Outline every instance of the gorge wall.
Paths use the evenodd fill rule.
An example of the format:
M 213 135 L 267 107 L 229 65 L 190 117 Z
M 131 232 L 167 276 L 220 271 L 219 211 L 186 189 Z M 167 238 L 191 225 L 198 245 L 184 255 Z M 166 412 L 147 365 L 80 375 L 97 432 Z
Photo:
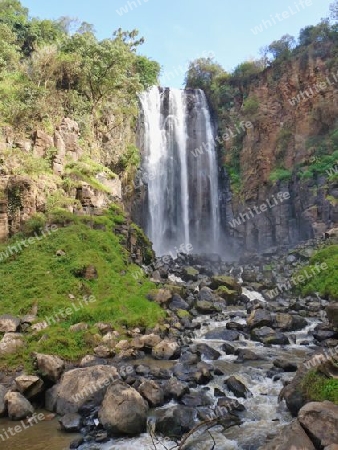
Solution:
M 335 226 L 338 221 L 338 182 L 337 171 L 338 149 L 337 128 L 338 106 L 338 66 L 333 56 L 333 46 L 324 44 L 318 48 L 310 48 L 301 54 L 290 59 L 273 65 L 250 79 L 244 87 L 235 90 L 237 94 L 227 112 L 226 121 L 218 125 L 224 130 L 220 146 L 221 195 L 222 201 L 221 213 L 222 223 L 228 236 L 235 239 L 235 247 L 251 251 L 262 250 L 277 245 L 289 245 L 301 240 L 319 236 L 327 229 Z M 265 204 L 280 192 L 285 192 L 289 198 L 260 213 L 249 213 L 253 209 Z M 232 163 L 237 157 L 240 163 L 240 184 L 234 185 L 230 175 Z M 239 127 L 240 123 L 252 123 L 244 131 Z M 232 227 L 234 217 L 238 222 Z

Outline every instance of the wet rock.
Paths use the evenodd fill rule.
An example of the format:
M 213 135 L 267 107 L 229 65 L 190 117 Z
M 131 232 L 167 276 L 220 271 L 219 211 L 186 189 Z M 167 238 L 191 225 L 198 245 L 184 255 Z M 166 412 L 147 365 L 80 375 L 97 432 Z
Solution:
M 54 382 L 57 382 L 60 378 L 65 369 L 65 364 L 63 360 L 57 356 L 40 354 L 36 352 L 33 356 L 35 362 L 38 370 L 42 377 Z
M 296 372 L 298 367 L 297 366 L 296 364 L 292 362 L 285 359 L 277 359 L 273 361 L 274 366 L 281 369 L 285 372 Z
M 183 274 L 182 276 L 184 280 L 191 281 L 197 281 L 199 273 L 199 271 L 193 267 L 184 267 L 182 273 Z
M 191 407 L 210 406 L 214 403 L 213 402 L 212 398 L 205 392 L 190 392 L 192 393 L 185 394 L 181 400 L 181 403 L 186 406 Z
M 170 438 L 179 438 L 189 431 L 194 427 L 195 409 L 183 406 L 176 406 L 168 408 L 156 410 L 154 413 L 156 422 L 156 427 L 155 429 L 157 433 Z
M 287 345 L 289 342 L 287 336 L 280 332 L 276 331 L 275 331 L 271 328 L 267 327 L 263 327 L 261 328 L 257 328 L 252 331 L 251 335 L 253 339 L 263 343 L 267 345 Z
M 173 371 L 178 380 L 185 382 L 194 382 L 198 384 L 204 384 L 209 382 L 213 377 L 210 370 L 210 366 L 204 363 L 199 363 L 195 366 L 189 365 L 187 364 L 177 363 L 174 368 Z
M 278 436 L 269 443 L 260 447 L 260 450 L 316 450 L 313 444 L 297 420 L 288 425 L 283 427 Z
M 18 377 L 15 380 L 16 387 L 18 391 L 22 394 L 28 399 L 34 398 L 35 397 L 43 392 L 44 384 L 42 380 L 38 377 L 34 376 L 23 375 Z
M 243 348 L 240 348 L 235 350 L 235 355 L 239 356 L 238 357 L 238 359 L 236 362 L 252 361 L 256 360 L 260 360 L 265 359 L 259 355 L 258 355 L 251 350 Z
M 29 417 L 34 413 L 34 409 L 30 402 L 18 392 L 8 392 L 5 396 L 5 402 L 7 406 L 8 416 L 11 420 L 18 421 L 25 419 Z
M 211 282 L 210 286 L 212 290 L 216 290 L 221 287 L 227 287 L 227 288 L 240 294 L 242 290 L 240 285 L 239 284 L 234 278 L 226 276 L 213 276 L 211 280 Z
M 212 348 L 206 344 L 202 343 L 201 344 L 197 344 L 196 347 L 197 351 L 201 354 L 204 359 L 209 360 L 218 360 L 221 355 L 218 351 Z
M 176 341 L 163 340 L 152 349 L 152 354 L 155 359 L 163 360 L 167 360 L 176 359 L 179 357 L 181 350 L 179 346 Z
M 120 377 L 115 367 L 105 366 L 95 366 L 86 368 L 74 369 L 65 373 L 62 378 L 58 387 L 57 394 L 56 410 L 58 414 L 65 415 L 63 414 L 79 412 L 80 410 L 89 409 L 94 406 L 98 406 L 102 401 L 109 385 Z
M 282 331 L 296 331 L 301 330 L 307 326 L 307 320 L 304 318 L 300 316 L 292 315 L 285 313 L 277 313 L 275 317 L 275 327 L 281 330 Z
M 169 305 L 169 309 L 173 311 L 183 310 L 185 311 L 189 310 L 189 305 L 186 301 L 182 299 L 182 297 L 177 294 L 173 294 L 172 300 Z
M 19 329 L 20 325 L 20 319 L 10 315 L 2 315 L 4 316 L 0 316 L 0 333 L 16 332 Z
M 270 312 L 264 309 L 257 309 L 253 311 L 252 311 L 251 315 L 248 317 L 247 322 L 248 325 L 251 330 L 262 327 L 266 326 L 271 327 L 273 323 L 273 320 L 271 315 Z
M 101 358 L 91 355 L 85 355 L 87 356 L 83 357 L 79 365 L 83 368 L 88 367 L 89 367 L 108 364 L 107 363 L 103 358 Z
M 239 297 L 239 295 L 238 291 L 229 289 L 229 288 L 225 286 L 221 286 L 215 291 L 216 295 L 220 297 L 225 300 L 227 304 L 232 305 L 236 304 Z
M 234 346 L 228 343 L 223 343 L 221 349 L 222 347 L 222 351 L 223 351 L 228 355 L 235 355 L 235 352 L 236 350 Z
M 196 306 L 196 310 L 202 314 L 212 314 L 210 313 L 220 312 L 222 309 L 220 305 L 216 303 L 214 303 L 207 301 L 198 300 L 196 303 L 195 308 Z
M 163 389 L 159 386 L 159 384 L 154 381 L 150 380 L 146 380 L 139 386 L 138 390 L 141 395 L 146 399 L 151 407 L 155 407 L 162 406 L 164 403 L 164 393 Z
M 320 448 L 338 443 L 338 405 L 328 401 L 322 402 L 312 402 L 307 404 L 299 411 L 298 420 L 308 435 L 310 436 L 316 447 Z
M 118 379 L 108 389 L 106 393 L 101 407 L 99 411 L 99 420 L 109 435 L 137 435 L 145 431 L 146 431 L 146 424 L 148 409 L 147 403 L 137 391 Z
M 279 395 L 279 401 L 284 399 L 289 410 L 295 418 L 298 414 L 299 410 L 305 405 L 307 401 L 302 388 L 303 379 L 312 367 L 306 362 L 300 365 L 297 371 L 295 377 L 291 381 L 291 382 L 284 386 L 282 390 Z
M 230 391 L 231 390 L 237 398 L 238 397 L 246 398 L 250 391 L 247 388 L 239 379 L 233 376 L 230 376 L 225 382 L 225 383 Z
M 166 383 L 165 388 L 165 397 L 168 398 L 172 398 L 178 400 L 182 398 L 184 394 L 188 393 L 189 392 L 189 388 L 188 384 L 180 381 L 175 377 L 173 377 Z
M 198 295 L 198 299 L 199 301 L 208 302 L 212 303 L 213 302 L 217 299 L 216 298 L 212 290 L 208 287 L 202 287 L 199 292 Z
M 239 339 L 239 334 L 237 331 L 229 330 L 228 329 L 224 327 L 220 327 L 206 333 L 207 334 L 203 337 L 206 339 L 211 339 L 229 341 L 234 341 Z
M 61 430 L 68 433 L 75 433 L 80 431 L 81 429 L 82 423 L 82 419 L 80 415 L 76 413 L 69 413 L 62 417 L 59 421 L 59 422 L 61 426 Z

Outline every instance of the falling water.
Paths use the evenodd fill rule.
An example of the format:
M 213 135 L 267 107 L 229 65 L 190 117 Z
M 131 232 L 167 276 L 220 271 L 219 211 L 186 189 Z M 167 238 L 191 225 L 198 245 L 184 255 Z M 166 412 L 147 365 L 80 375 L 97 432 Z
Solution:
M 148 175 L 147 209 L 148 213 L 146 229 L 158 255 L 171 254 L 186 250 L 189 243 L 195 253 L 220 251 L 218 183 L 218 171 L 213 128 L 205 94 L 200 90 L 161 89 L 155 86 L 141 95 L 143 124 L 141 140 L 144 154 L 144 169 Z

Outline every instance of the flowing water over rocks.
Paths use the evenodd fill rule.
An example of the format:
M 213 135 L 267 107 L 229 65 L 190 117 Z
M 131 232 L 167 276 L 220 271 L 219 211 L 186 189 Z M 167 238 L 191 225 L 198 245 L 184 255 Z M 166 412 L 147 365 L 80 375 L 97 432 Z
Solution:
M 296 371 L 313 352 L 325 344 L 321 331 L 325 328 L 326 320 L 324 310 L 327 304 L 326 300 L 310 297 L 301 299 L 290 292 L 285 292 L 273 300 L 266 294 L 273 284 L 294 269 L 295 259 L 288 266 L 286 254 L 283 260 L 277 255 L 264 257 L 256 255 L 254 264 L 225 263 L 216 256 L 180 255 L 167 265 L 160 259 L 153 265 L 154 273 L 160 270 L 162 291 L 156 302 L 164 299 L 168 312 L 171 316 L 170 327 L 160 333 L 164 341 L 161 354 L 154 351 L 159 345 L 134 353 L 134 357 L 124 357 L 123 353 L 108 363 L 116 366 L 124 380 L 142 393 L 152 407 L 148 414 L 148 429 L 156 430 L 156 449 L 172 448 L 174 444 L 169 440 L 172 433 L 182 435 L 199 422 L 223 414 L 223 426 L 213 427 L 209 434 L 202 431 L 191 437 L 182 449 L 211 450 L 214 441 L 216 450 L 259 450 L 285 426 L 293 420 L 285 403 L 278 398 L 284 386 L 294 378 Z M 90 441 L 78 447 L 82 450 L 103 450 L 128 449 L 149 450 L 154 448 L 150 434 L 144 434 L 140 437 L 113 439 L 103 444 L 91 443 L 98 433 L 90 425 L 85 439 Z M 276 264 L 269 274 L 262 275 L 262 269 L 268 265 Z M 237 280 L 229 276 L 230 272 L 240 274 Z M 174 342 L 178 343 L 179 348 L 167 345 Z M 302 259 L 295 257 L 298 263 L 303 264 Z M 172 293 L 163 297 L 165 290 Z M 174 274 L 175 283 L 169 282 Z M 160 435 L 168 436 L 164 442 Z M 298 251 L 304 255 L 303 249 Z

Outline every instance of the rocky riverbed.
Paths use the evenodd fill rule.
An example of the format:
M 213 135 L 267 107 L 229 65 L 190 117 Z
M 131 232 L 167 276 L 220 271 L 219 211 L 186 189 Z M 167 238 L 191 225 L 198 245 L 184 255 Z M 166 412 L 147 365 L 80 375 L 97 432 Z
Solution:
M 338 344 L 337 321 L 337 305 L 317 296 L 301 298 L 289 290 L 277 289 L 275 297 L 271 293 L 280 284 L 285 284 L 298 269 L 307 263 L 319 242 L 310 242 L 290 251 L 273 249 L 262 255 L 249 255 L 236 262 L 224 262 L 216 255 L 180 255 L 175 259 L 158 259 L 152 266 L 144 268 L 159 288 L 149 293 L 150 300 L 161 304 L 168 312 L 166 322 L 152 330 L 138 328 L 126 330 L 123 338 L 108 324 L 97 324 L 101 334 L 100 344 L 75 367 L 53 355 L 33 354 L 36 373 L 33 377 L 18 372 L 14 377 L 1 374 L 0 399 L 0 413 L 18 421 L 32 416 L 35 407 L 43 407 L 47 414 L 56 414 L 65 433 L 81 433 L 80 437 L 74 437 L 71 448 L 83 450 L 158 449 L 171 448 L 181 440 L 180 449 L 198 449 L 241 450 L 336 449 L 338 444 L 338 406 L 330 402 L 308 403 L 302 389 L 302 381 L 309 371 L 319 367 L 325 371 L 327 377 L 337 378 Z M 7 332 L 4 339 L 13 340 L 20 323 L 19 318 L 1 317 L 0 324 Z M 199 425 L 203 425 L 185 441 L 181 438 Z

